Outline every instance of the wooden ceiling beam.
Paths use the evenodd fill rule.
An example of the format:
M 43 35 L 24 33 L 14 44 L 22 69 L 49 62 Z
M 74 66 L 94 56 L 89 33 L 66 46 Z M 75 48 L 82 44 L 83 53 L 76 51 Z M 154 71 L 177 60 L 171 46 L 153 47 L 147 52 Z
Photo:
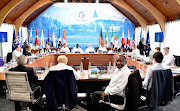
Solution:
M 14 21 L 16 33 L 21 26 L 25 19 L 32 13 L 39 8 L 48 3 L 53 2 L 49 0 L 40 0 L 33 5 L 26 11 Z
M 165 23 L 167 20 L 167 18 L 156 8 L 147 0 L 137 0 L 137 1 L 147 8 L 152 14 L 155 18 L 160 26 L 161 29 L 164 34 L 165 32 Z
M 137 19 L 141 26 L 145 31 L 145 36 L 147 32 L 147 27 L 148 23 L 144 18 L 131 7 L 124 1 L 122 0 L 111 0 L 112 2 L 118 5 L 126 10 L 130 13 Z
M 2 24 L 4 20 L 11 10 L 15 7 L 20 3 L 25 0 L 12 0 L 0 10 L 0 26 Z
M 178 3 L 180 6 L 180 0 L 176 0 Z

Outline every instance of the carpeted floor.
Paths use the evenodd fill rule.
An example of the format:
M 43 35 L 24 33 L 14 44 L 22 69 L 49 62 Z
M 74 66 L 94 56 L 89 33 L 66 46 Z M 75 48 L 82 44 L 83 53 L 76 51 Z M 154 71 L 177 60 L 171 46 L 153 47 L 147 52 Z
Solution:
M 155 111 L 180 111 L 180 96 L 176 97 L 172 102 L 169 102 L 171 103 L 165 106 L 163 106 L 157 107 L 159 108 Z M 14 103 L 11 101 L 9 101 L 2 97 L 0 97 L 0 111 L 14 111 Z M 88 111 L 78 105 L 77 106 L 74 110 L 73 108 L 73 111 Z M 148 111 L 148 109 L 141 109 L 143 110 L 139 110 L 142 111 Z

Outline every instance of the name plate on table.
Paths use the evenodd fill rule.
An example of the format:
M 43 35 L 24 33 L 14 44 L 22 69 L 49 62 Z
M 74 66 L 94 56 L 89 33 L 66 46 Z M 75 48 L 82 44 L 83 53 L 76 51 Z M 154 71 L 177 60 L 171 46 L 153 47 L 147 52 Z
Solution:
M 64 52 L 59 52 L 62 53 L 66 53 Z
M 78 51 L 74 52 L 77 53 L 81 53 Z
M 95 53 L 93 52 L 88 52 L 91 53 Z

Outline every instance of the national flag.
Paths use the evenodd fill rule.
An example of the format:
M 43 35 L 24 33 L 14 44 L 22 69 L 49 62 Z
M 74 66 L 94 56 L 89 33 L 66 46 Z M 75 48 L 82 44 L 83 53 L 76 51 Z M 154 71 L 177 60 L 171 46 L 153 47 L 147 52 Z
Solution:
M 53 30 L 52 36 L 51 47 L 56 48 L 55 38 L 54 29 Z
M 63 42 L 63 43 L 67 43 L 66 36 L 65 29 L 64 29 Z
M 119 31 L 117 31 L 117 39 L 119 39 Z
M 38 47 L 39 45 L 38 34 L 37 27 L 36 30 L 35 42 L 37 45 Z
M 60 29 L 59 27 L 59 33 L 58 42 L 58 44 L 60 40 L 61 41 Z
M 33 41 L 32 32 L 32 27 L 30 31 L 31 31 L 30 33 L 30 37 L 29 41 L 30 47 L 33 47 Z
M 101 47 L 102 42 L 103 44 L 102 32 L 102 28 L 101 30 L 99 40 L 99 47 Z
M 108 38 L 108 34 L 106 29 L 105 42 L 106 40 L 107 44 L 109 44 Z
M 130 37 L 129 30 L 128 28 L 127 39 L 127 45 L 126 43 L 127 48 L 130 47 L 131 47 L 130 41 Z
M 141 27 L 140 37 L 140 41 L 143 36 L 143 32 Z
M 125 47 L 125 41 L 124 34 L 124 30 L 123 28 L 122 37 L 122 45 L 123 43 Z
M 146 42 L 146 44 L 149 44 L 150 42 L 149 29 L 148 30 Z
M 133 39 L 133 44 L 135 47 L 135 29 L 134 27 Z
M 113 32 L 113 27 L 112 29 L 111 40 L 111 41 L 114 45 L 114 41 Z
M 12 49 L 12 53 L 15 49 L 15 46 L 18 45 L 19 45 L 19 40 L 17 39 L 15 30 L 14 28 L 13 38 Z
M 20 44 L 21 49 L 23 46 L 23 37 L 22 30 L 22 26 L 21 28 L 21 33 L 19 38 Z
M 50 43 L 49 32 L 49 28 L 48 30 L 47 37 L 46 44 Z
M 41 39 L 41 48 L 44 48 L 45 47 L 44 43 L 44 39 L 43 30 L 42 28 Z

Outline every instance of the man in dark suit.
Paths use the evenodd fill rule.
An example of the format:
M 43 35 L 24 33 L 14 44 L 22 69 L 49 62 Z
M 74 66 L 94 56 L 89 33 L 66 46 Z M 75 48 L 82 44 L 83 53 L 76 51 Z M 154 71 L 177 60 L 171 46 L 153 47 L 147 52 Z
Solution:
M 141 56 L 142 55 L 144 55 L 144 45 L 143 41 L 144 43 L 144 38 L 141 38 L 141 42 L 140 40 L 138 47 L 139 45 L 138 49 L 139 48 Z
M 26 47 L 27 48 L 23 49 L 23 55 L 27 56 L 31 56 L 30 48 L 32 48 L 30 46 L 26 46 Z
M 23 55 L 20 56 L 16 58 L 18 59 L 16 60 L 18 65 L 17 67 L 9 69 L 9 71 L 16 71 L 23 72 L 27 72 L 28 80 L 31 88 L 33 91 L 36 87 L 35 82 L 34 84 L 35 80 L 39 79 L 38 78 L 37 75 L 35 75 L 33 68 L 29 67 L 27 67 L 23 66 L 27 63 L 27 57 Z M 13 102 L 15 103 L 15 111 L 17 111 L 21 110 L 20 102 L 18 101 Z

